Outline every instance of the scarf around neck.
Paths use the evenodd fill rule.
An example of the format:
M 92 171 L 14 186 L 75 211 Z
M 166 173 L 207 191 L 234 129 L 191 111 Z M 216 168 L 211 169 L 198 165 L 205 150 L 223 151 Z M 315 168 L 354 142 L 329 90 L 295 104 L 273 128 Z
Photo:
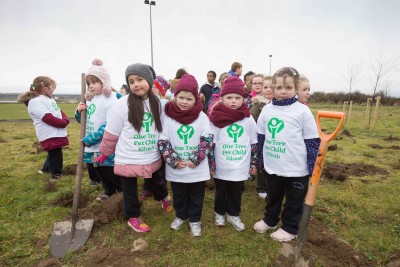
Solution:
M 238 109 L 232 109 L 228 107 L 227 107 L 221 103 L 218 103 L 214 108 L 209 118 L 212 123 L 219 128 L 224 128 L 224 127 L 241 120 L 247 117 L 250 117 L 250 112 L 245 103 L 243 103 L 241 107 Z
M 169 102 L 165 104 L 165 112 L 167 116 L 177 121 L 182 124 L 186 124 L 187 125 L 193 123 L 199 116 L 200 112 L 202 112 L 203 106 L 202 102 L 198 99 L 197 99 L 195 104 L 191 109 L 187 110 L 183 110 L 179 109 L 179 108 L 174 101 L 169 101 Z

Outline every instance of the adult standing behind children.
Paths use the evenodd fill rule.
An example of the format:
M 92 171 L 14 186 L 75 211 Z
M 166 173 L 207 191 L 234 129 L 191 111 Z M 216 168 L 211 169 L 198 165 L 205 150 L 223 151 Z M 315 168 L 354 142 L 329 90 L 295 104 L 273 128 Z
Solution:
M 273 239 L 281 242 L 291 240 L 297 237 L 300 221 L 303 211 L 303 206 L 308 187 L 309 178 L 313 171 L 319 147 L 320 141 L 315 120 L 309 108 L 298 102 L 295 93 L 299 83 L 299 74 L 295 68 L 287 67 L 279 70 L 274 74 L 272 83 L 274 92 L 274 97 L 272 103 L 264 107 L 257 122 L 259 153 L 263 155 L 260 159 L 259 168 L 264 167 L 267 175 L 268 195 L 268 201 L 263 219 L 254 224 L 254 229 L 259 233 L 263 233 L 268 230 L 275 228 L 281 219 L 283 226 L 270 235 Z M 283 199 L 285 199 L 284 207 L 281 215 Z
M 161 207 L 166 211 L 171 211 L 171 205 L 167 190 L 160 171 L 162 163 L 161 157 L 157 145 L 159 134 L 162 130 L 161 117 L 161 106 L 158 98 L 151 90 L 155 76 L 149 66 L 141 63 L 137 63 L 128 66 L 125 72 L 125 76 L 127 83 L 130 87 L 131 93 L 121 98 L 112 108 L 107 117 L 107 123 L 102 143 L 100 149 L 101 155 L 98 159 L 100 162 L 115 152 L 115 163 L 114 170 L 115 174 L 121 176 L 121 181 L 123 194 L 125 215 L 129 218 L 128 224 L 135 232 L 147 232 L 151 229 L 142 219 L 137 187 L 137 178 L 141 177 L 150 181 L 154 199 L 161 202 Z
M 214 206 L 215 216 L 215 225 L 220 226 L 225 226 L 225 214 L 227 214 L 227 221 L 233 225 L 236 230 L 241 231 L 245 229 L 245 225 L 242 222 L 239 216 L 241 209 L 242 188 L 249 175 L 256 175 L 257 155 L 257 134 L 256 123 L 252 117 L 245 103 L 245 98 L 247 94 L 244 89 L 243 82 L 237 76 L 231 76 L 225 81 L 221 95 L 221 102 L 215 106 L 210 116 L 214 136 L 216 169 L 214 177 L 216 186 Z
M 207 81 L 200 89 L 199 94 L 204 106 L 203 109 L 204 112 L 207 112 L 208 108 L 208 105 L 211 98 L 212 94 L 219 92 L 220 88 L 219 89 L 218 83 L 215 82 L 216 78 L 216 72 L 211 70 L 207 73 Z
M 114 155 L 110 155 L 104 162 L 97 164 L 97 157 L 100 156 L 100 147 L 106 124 L 106 119 L 110 109 L 117 101 L 117 97 L 116 93 L 111 91 L 111 81 L 110 76 L 107 70 L 100 59 L 94 59 L 86 75 L 86 83 L 88 87 L 88 92 L 90 96 L 86 103 L 80 103 L 77 108 L 75 115 L 76 120 L 80 123 L 82 110 L 87 110 L 86 135 L 82 140 L 85 146 L 84 161 L 87 165 L 89 173 L 94 171 L 100 179 L 104 192 L 104 193 L 96 198 L 98 201 L 102 201 L 121 190 L 121 184 L 119 176 L 114 174 Z M 110 90 L 110 95 L 102 93 L 109 90 Z
M 232 62 L 231 69 L 227 72 L 232 76 L 236 76 L 240 77 L 242 74 L 242 64 L 238 62 L 234 62 L 233 64 Z
M 19 96 L 19 102 L 23 102 L 28 108 L 28 112 L 33 121 L 37 137 L 43 150 L 47 152 L 47 157 L 43 166 L 39 173 L 50 171 L 52 181 L 60 178 L 62 174 L 63 162 L 63 158 L 62 147 L 68 145 L 69 143 L 67 136 L 66 126 L 69 124 L 69 120 L 65 113 L 59 108 L 56 102 L 52 97 L 53 93 L 56 88 L 56 82 L 51 78 L 44 76 L 37 76 L 34 80 L 28 92 Z
M 163 131 L 158 142 L 159 147 L 166 163 L 166 179 L 170 181 L 173 194 L 173 205 L 176 212 L 176 217 L 170 227 L 175 230 L 179 230 L 187 219 L 189 221 L 190 228 L 193 236 L 201 236 L 201 219 L 203 203 L 205 195 L 205 181 L 210 179 L 210 170 L 208 160 L 204 160 L 212 151 L 213 136 L 208 117 L 202 111 L 203 106 L 198 94 L 198 84 L 194 77 L 190 74 L 186 74 L 181 78 L 175 91 L 175 95 L 174 99 L 166 104 L 165 110 L 166 116 L 163 122 Z

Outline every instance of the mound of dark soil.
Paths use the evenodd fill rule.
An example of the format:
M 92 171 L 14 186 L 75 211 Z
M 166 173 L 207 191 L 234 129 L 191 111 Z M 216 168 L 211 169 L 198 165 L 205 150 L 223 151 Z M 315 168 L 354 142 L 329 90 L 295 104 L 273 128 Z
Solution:
M 400 146 L 389 146 L 391 147 L 387 147 L 387 148 L 395 150 L 400 150 Z
M 306 241 L 301 251 L 301 255 L 302 261 L 295 264 L 294 255 L 295 248 L 297 245 L 297 240 L 284 245 L 277 259 L 275 266 L 280 266 L 284 267 L 293 266 L 300 266 L 304 267 L 311 266 L 316 266 L 318 261 L 318 266 L 340 267 L 345 266 L 373 266 L 363 255 L 355 250 L 349 244 L 335 236 L 322 221 L 312 218 L 311 217 Z M 284 248 L 286 253 L 282 253 Z
M 72 164 L 65 166 L 62 171 L 62 174 L 65 175 L 76 175 L 77 165 L 78 164 Z M 84 170 L 88 168 L 87 167 L 86 164 L 83 164 L 83 168 Z
M 396 141 L 400 141 L 400 138 L 398 137 L 394 137 L 391 135 L 387 137 L 382 140 L 390 142 Z
M 100 205 L 92 205 L 80 211 L 80 218 L 90 218 L 94 219 L 94 223 L 95 227 L 107 224 L 116 220 L 119 219 L 121 220 L 124 219 L 123 208 L 123 198 L 122 193 L 118 193 L 113 195 L 106 200 L 100 203 Z
M 329 145 L 328 147 L 328 151 L 334 151 L 338 149 L 338 148 L 337 144 L 332 144 L 334 145 Z
M 375 149 L 379 149 L 379 150 L 384 148 L 386 147 L 383 147 L 378 144 L 368 144 L 368 147 Z
M 388 171 L 379 167 L 373 165 L 361 163 L 327 163 L 324 167 L 323 173 L 323 177 L 329 179 L 341 181 L 347 180 L 348 176 L 358 176 L 356 177 L 367 176 L 377 174 L 387 175 Z
M 66 194 L 62 194 L 51 202 L 53 203 L 51 204 L 63 207 L 72 207 L 73 201 L 73 193 L 64 193 Z M 83 208 L 86 207 L 89 201 L 89 197 L 82 194 L 81 194 L 80 198 L 80 202 L 78 206 L 79 208 Z
M 347 137 L 354 137 L 348 130 L 344 130 L 339 134 L 342 135 L 343 135 Z
M 37 267 L 58 267 L 62 266 L 60 261 L 57 259 L 53 258 L 50 258 L 46 259 L 40 262 L 35 266 Z

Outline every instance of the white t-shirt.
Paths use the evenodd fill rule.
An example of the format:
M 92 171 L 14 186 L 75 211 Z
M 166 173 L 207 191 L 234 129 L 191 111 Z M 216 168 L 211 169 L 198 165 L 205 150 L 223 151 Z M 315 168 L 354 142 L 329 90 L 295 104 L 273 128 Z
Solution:
M 248 179 L 251 156 L 251 144 L 257 144 L 257 127 L 254 118 L 251 116 L 222 128 L 218 128 L 212 124 L 212 129 L 214 134 L 216 169 L 215 177 L 223 180 L 232 181 L 243 181 Z
M 119 137 L 116 147 L 115 154 L 115 164 L 125 165 L 128 164 L 132 164 L 143 165 L 150 164 L 160 159 L 160 155 L 157 144 L 159 137 L 159 133 L 155 127 L 155 123 L 150 110 L 149 99 L 144 100 L 144 121 L 139 133 L 134 129 L 132 125 L 128 120 L 128 104 L 127 102 L 129 95 L 126 95 L 118 100 L 111 108 L 107 116 L 107 120 L 106 131 Z
M 298 102 L 288 106 L 279 106 L 271 104 L 264 107 L 259 117 L 257 125 L 258 133 L 266 135 L 263 150 L 264 168 L 270 174 L 274 174 L 285 177 L 299 177 L 308 175 L 307 164 L 307 152 L 304 139 L 319 138 L 315 120 L 309 108 Z
M 106 119 L 109 111 L 113 104 L 117 102 L 116 92 L 112 92 L 112 94 L 108 97 L 104 96 L 103 94 L 95 95 L 91 101 L 87 101 L 87 112 L 86 131 L 86 135 L 93 133 L 98 131 L 99 127 L 106 123 Z M 101 142 L 97 143 L 97 144 L 90 147 L 85 147 L 85 152 L 99 152 Z
M 169 140 L 173 149 L 176 151 L 182 160 L 188 161 L 191 153 L 195 150 L 200 143 L 200 136 L 207 136 L 212 133 L 208 117 L 202 112 L 200 112 L 199 117 L 192 123 L 188 125 L 181 124 L 175 120 L 167 116 L 165 116 L 163 123 L 163 130 L 160 136 L 160 140 Z M 185 183 L 193 183 L 210 179 L 210 171 L 207 156 L 196 168 L 192 169 L 188 167 L 180 169 L 174 169 L 166 163 L 166 178 L 168 181 Z
M 66 137 L 67 133 L 66 128 L 57 128 L 50 125 L 42 121 L 42 119 L 47 112 L 58 118 L 62 119 L 61 111 L 54 99 L 43 95 L 40 95 L 30 100 L 28 104 L 28 112 L 33 121 L 34 126 L 35 128 L 36 134 L 40 142 L 41 142 L 50 138 L 61 137 Z

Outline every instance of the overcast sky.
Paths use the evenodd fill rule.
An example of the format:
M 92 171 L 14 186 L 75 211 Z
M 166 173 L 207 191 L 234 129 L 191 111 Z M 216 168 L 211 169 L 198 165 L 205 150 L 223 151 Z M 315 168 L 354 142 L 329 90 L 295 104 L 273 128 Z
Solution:
M 156 0 L 156 6 L 152 7 L 154 67 L 157 73 L 169 79 L 174 77 L 177 69 L 183 67 L 197 78 L 199 85 L 205 83 L 207 71 L 214 70 L 219 74 L 230 69 L 232 63 L 237 60 L 243 64 L 243 74 L 250 70 L 257 73 L 270 74 L 270 64 L 268 55 L 272 54 L 272 73 L 282 66 L 293 66 L 310 79 L 312 91 L 347 91 L 347 83 L 343 77 L 348 67 L 360 64 L 362 70 L 359 81 L 355 83 L 354 89 L 367 93 L 372 93 L 374 75 L 370 72 L 370 55 L 382 57 L 385 62 L 400 55 L 400 0 L 373 1 L 365 0 L 337 0 L 333 1 L 281 0 L 204 0 L 198 1 Z M 58 82 L 56 93 L 80 94 L 80 74 L 88 70 L 94 58 L 100 58 L 110 73 L 113 87 L 119 89 L 125 80 L 124 71 L 129 64 L 138 63 L 151 64 L 149 6 L 142 0 L 68 0 L 0 0 L 0 93 L 11 92 L 18 93 L 26 91 L 36 76 L 48 75 Z M 399 69 L 388 76 L 389 94 L 400 97 L 400 73 Z

